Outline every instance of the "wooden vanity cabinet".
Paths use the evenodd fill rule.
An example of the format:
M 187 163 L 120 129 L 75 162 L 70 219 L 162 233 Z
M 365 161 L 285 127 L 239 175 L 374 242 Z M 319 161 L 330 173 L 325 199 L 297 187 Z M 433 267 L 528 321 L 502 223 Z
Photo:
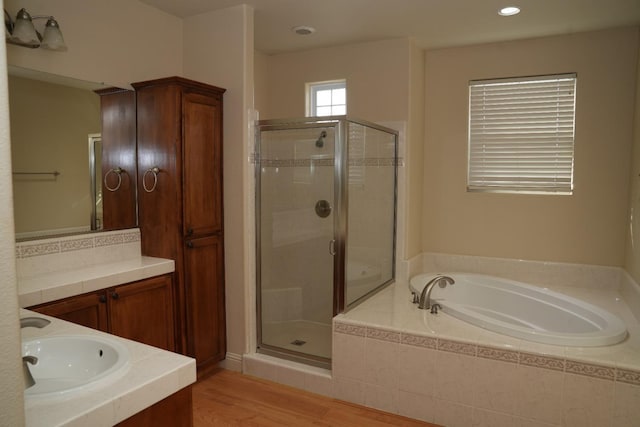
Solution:
M 174 259 L 176 267 L 178 328 L 180 335 L 179 345 L 182 353 L 195 358 L 199 378 L 205 375 L 226 355 L 226 338 L 224 288 L 224 262 L 222 168 L 222 129 L 223 89 L 178 77 L 172 77 L 132 84 L 136 92 L 138 167 L 138 202 L 142 255 Z
M 103 224 L 102 229 L 111 230 L 135 227 L 137 223 L 136 210 L 136 122 L 135 91 L 118 88 L 107 88 L 95 91 L 100 96 L 101 112 L 101 143 L 102 147 L 101 160 L 101 172 Z M 119 178 L 115 172 L 119 167 L 122 171 Z
M 175 328 L 173 302 L 172 275 L 166 274 L 102 290 L 97 292 L 80 295 L 30 308 L 31 310 L 55 317 L 95 329 L 171 351 L 175 351 Z
M 43 314 L 58 318 L 84 326 L 105 332 L 109 332 L 109 325 L 105 291 L 80 295 L 48 303 L 33 307 L 29 307 L 29 309 Z

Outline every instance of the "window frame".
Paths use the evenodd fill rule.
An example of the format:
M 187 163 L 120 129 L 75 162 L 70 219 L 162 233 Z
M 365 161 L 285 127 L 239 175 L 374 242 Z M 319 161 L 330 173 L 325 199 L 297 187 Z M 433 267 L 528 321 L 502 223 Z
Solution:
M 574 190 L 575 137 L 577 73 L 556 74 L 497 79 L 471 80 L 469 84 L 467 167 L 467 192 L 485 192 L 519 194 L 572 195 Z M 538 93 L 530 94 L 530 90 L 544 90 L 543 95 L 556 96 L 549 101 L 543 100 L 548 110 L 541 113 L 531 111 L 534 101 L 541 99 Z M 508 100 L 497 99 L 497 92 L 509 90 Z M 517 103 L 506 109 L 496 102 Z M 515 118 L 511 118 L 516 110 L 524 111 Z M 504 163 L 504 169 L 500 170 L 502 166 L 496 167 L 495 163 Z M 524 166 L 523 163 L 536 163 L 535 166 Z M 505 132 L 504 126 L 510 127 Z M 510 135 L 504 136 L 501 131 Z
M 305 113 L 307 117 L 330 117 L 328 116 L 317 116 L 317 109 L 316 100 L 317 98 L 317 92 L 324 90 L 345 89 L 345 101 L 344 105 L 345 109 L 345 116 L 347 109 L 347 83 L 346 79 L 340 79 L 336 80 L 306 83 L 306 109 Z M 337 105 L 343 105 L 341 104 L 332 104 L 329 106 L 333 107 Z

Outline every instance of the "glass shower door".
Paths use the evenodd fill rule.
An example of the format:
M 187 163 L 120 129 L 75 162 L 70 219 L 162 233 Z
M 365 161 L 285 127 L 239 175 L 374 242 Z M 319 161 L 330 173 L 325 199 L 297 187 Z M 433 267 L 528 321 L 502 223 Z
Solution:
M 274 352 L 278 355 L 298 359 L 303 358 L 305 362 L 324 366 L 331 361 L 331 322 L 334 304 L 334 245 L 335 209 L 334 184 L 335 180 L 336 124 L 320 125 L 316 123 L 262 127 L 259 132 L 257 165 L 258 255 L 258 350 L 263 353 Z

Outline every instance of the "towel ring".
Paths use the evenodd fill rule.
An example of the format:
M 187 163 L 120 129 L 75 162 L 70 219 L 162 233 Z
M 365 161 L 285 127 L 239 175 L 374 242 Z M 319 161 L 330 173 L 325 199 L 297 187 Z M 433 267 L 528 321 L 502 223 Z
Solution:
M 117 168 L 113 168 L 111 169 L 105 174 L 104 179 L 104 185 L 107 190 L 111 192 L 115 192 L 116 191 L 121 187 L 122 181 L 122 174 L 124 171 L 122 168 L 118 167 Z M 107 180 L 108 176 L 113 173 L 117 174 L 118 180 L 117 185 L 114 187 L 110 187 L 107 182 Z
M 156 188 L 158 180 L 158 174 L 161 170 L 156 166 L 154 167 L 146 170 L 143 175 L 142 182 L 143 187 L 145 191 L 145 192 L 149 193 L 153 192 Z M 153 175 L 153 184 L 150 189 L 149 187 L 148 189 L 146 182 L 146 178 L 148 173 L 152 173 Z

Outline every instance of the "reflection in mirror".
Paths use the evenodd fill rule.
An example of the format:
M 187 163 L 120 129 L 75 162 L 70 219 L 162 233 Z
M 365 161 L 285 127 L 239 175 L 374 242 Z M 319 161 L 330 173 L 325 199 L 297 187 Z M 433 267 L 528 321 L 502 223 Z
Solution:
M 102 161 L 102 142 L 101 134 L 91 134 L 88 139 L 89 161 L 91 207 L 90 226 L 92 230 L 101 230 L 103 225 L 102 183 L 101 179 Z
M 54 235 L 82 233 L 92 230 L 135 227 L 135 218 L 124 225 L 109 226 L 102 213 L 104 208 L 102 163 L 104 162 L 103 144 L 104 132 L 102 128 L 101 97 L 95 91 L 105 91 L 104 85 L 9 66 L 8 70 L 13 180 L 15 229 L 17 241 Z M 129 156 L 135 160 L 135 135 L 127 140 Z M 121 205 L 116 209 L 135 210 L 135 195 L 129 198 L 131 207 Z M 135 193 L 135 182 L 132 186 Z

